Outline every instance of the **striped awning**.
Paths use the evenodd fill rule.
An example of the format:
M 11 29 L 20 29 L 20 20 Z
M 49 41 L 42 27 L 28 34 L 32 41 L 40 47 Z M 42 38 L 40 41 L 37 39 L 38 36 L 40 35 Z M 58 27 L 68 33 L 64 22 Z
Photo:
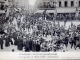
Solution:
M 76 12 L 76 8 L 57 8 L 56 11 L 57 9 L 57 13 L 72 13 Z
M 0 13 L 5 13 L 5 10 L 0 10 Z
M 46 13 L 55 13 L 55 10 L 47 10 Z
M 42 13 L 46 10 L 38 10 L 34 13 Z

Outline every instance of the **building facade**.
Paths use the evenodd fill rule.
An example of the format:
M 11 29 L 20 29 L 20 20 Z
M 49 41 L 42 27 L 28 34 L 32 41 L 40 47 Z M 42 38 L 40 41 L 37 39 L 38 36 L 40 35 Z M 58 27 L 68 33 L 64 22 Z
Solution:
M 22 8 L 27 10 L 29 7 L 29 1 L 27 0 L 14 0 L 14 4 L 16 8 Z
M 37 6 L 36 4 L 37 11 L 36 9 L 37 12 L 36 13 L 40 12 L 44 12 L 40 10 L 46 10 L 46 13 L 54 13 L 55 16 L 56 14 L 58 18 L 58 14 L 60 16 L 63 16 L 64 14 L 64 18 L 66 14 L 67 16 L 70 15 L 68 16 L 73 16 L 74 17 L 75 16 L 74 20 L 75 19 L 77 18 L 75 17 L 79 17 L 80 13 L 80 0 L 37 0 L 36 2 Z
M 3 17 L 1 16 L 5 16 L 4 17 L 8 14 L 9 14 L 8 11 L 9 1 L 7 0 L 0 0 L 0 16 L 1 20 Z

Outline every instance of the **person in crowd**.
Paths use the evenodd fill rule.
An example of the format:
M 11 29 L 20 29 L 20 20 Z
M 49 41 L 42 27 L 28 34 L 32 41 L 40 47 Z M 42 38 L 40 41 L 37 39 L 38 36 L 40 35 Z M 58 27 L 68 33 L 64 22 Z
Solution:
M 31 41 L 27 40 L 26 41 L 25 48 L 25 52 L 29 52 L 30 51 L 30 47 L 29 42 Z
M 42 36 L 40 36 L 39 40 L 41 45 L 45 40 L 45 38 L 44 40 Z
M 18 37 L 16 33 L 16 32 L 13 33 L 14 45 L 17 45 L 18 41 Z
M 33 50 L 33 42 L 30 36 L 29 39 L 29 49 L 30 51 Z
M 36 52 L 39 52 L 41 48 L 40 49 L 40 44 L 38 40 L 36 43 L 36 50 L 35 48 Z
M 68 38 L 68 35 L 66 35 L 64 41 L 63 39 L 63 43 L 66 47 L 67 49 L 69 40 Z
M 9 41 L 10 42 L 8 35 L 5 37 L 5 46 L 7 47 L 11 46 L 10 45 Z
M 0 45 L 2 50 L 3 48 L 3 42 L 4 44 L 2 36 L 0 36 Z
M 13 44 L 12 37 L 10 33 L 8 37 L 9 41 L 9 43 L 10 41 L 12 46 Z
M 17 46 L 18 50 L 23 50 L 23 40 L 21 36 L 20 35 L 17 43 Z
M 75 33 L 71 34 L 73 35 L 71 38 L 71 49 L 74 45 L 74 49 L 76 50 L 76 43 L 77 41 L 76 40 Z

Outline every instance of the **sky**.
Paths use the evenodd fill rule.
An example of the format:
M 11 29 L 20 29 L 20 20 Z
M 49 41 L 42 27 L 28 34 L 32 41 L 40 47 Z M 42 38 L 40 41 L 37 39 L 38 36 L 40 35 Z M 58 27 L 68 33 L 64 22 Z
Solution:
M 36 1 L 37 0 L 29 0 L 29 5 L 35 6 L 34 5 Z

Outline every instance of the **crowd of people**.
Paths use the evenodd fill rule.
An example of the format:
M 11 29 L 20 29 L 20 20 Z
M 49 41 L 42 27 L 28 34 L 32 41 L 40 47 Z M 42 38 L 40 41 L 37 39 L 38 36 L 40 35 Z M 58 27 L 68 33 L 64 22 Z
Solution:
M 16 45 L 18 50 L 22 50 L 25 49 L 25 52 L 29 52 L 31 51 L 36 52 L 34 51 L 38 52 L 42 51 L 40 52 L 46 52 L 53 51 L 55 52 L 60 50 L 64 50 L 64 45 L 66 48 L 68 50 L 67 48 L 70 47 L 70 48 L 74 48 L 75 50 L 79 47 L 80 49 L 80 30 L 79 26 L 76 26 L 72 23 L 70 27 L 67 29 L 65 29 L 65 26 L 60 26 L 60 24 L 58 21 L 56 25 L 55 21 L 53 22 L 47 21 L 46 19 L 46 21 L 41 18 L 36 18 L 36 16 L 33 16 L 25 13 L 24 15 L 22 12 L 15 12 L 17 13 L 13 13 L 12 15 L 9 15 L 7 23 L 4 24 L 4 27 L 1 31 L 5 32 L 2 34 L 0 34 L 0 43 L 1 49 L 4 49 L 3 44 L 5 44 L 5 47 L 9 47 L 11 45 Z M 47 40 L 48 36 L 51 36 L 51 39 Z M 16 50 L 11 50 L 14 51 Z
M 76 20 L 80 20 L 79 15 L 77 18 L 75 13 L 57 13 L 56 17 L 54 17 L 56 15 L 53 13 L 46 13 L 46 20 L 53 20 L 53 18 L 54 18 L 58 21 L 64 21 L 64 19 L 69 20 L 67 21 L 71 20 L 70 21 Z M 44 17 L 44 14 L 36 13 L 37 18 L 42 17 Z
M 63 19 L 72 20 L 76 20 L 76 16 L 75 15 L 77 14 L 73 13 L 68 14 L 70 13 L 58 13 L 57 16 L 56 20 L 65 20 Z M 78 18 L 77 17 L 77 19 L 78 19 Z

